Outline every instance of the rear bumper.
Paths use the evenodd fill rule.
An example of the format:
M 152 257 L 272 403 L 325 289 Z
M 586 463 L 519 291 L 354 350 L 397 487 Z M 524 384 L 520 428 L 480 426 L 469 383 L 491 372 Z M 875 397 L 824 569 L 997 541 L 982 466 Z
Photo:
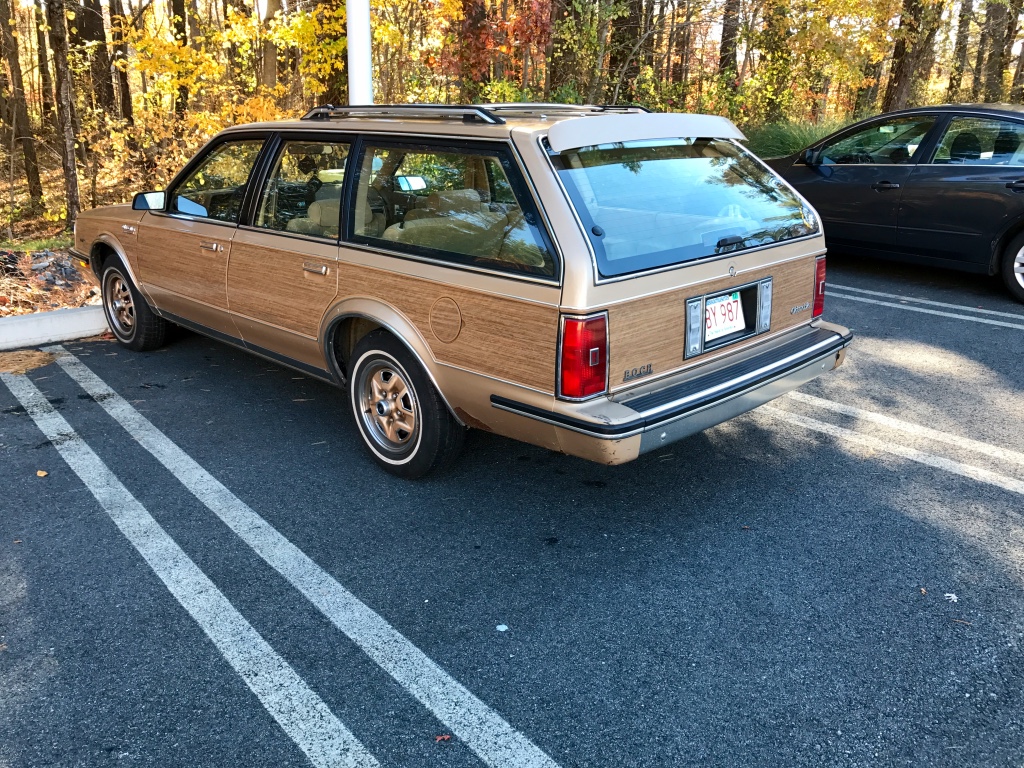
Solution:
M 617 464 L 632 460 L 641 454 L 667 445 L 739 415 L 780 396 L 837 367 L 843 362 L 846 347 L 852 342 L 852 333 L 844 327 L 823 323 L 736 362 L 721 362 L 706 370 L 688 371 L 662 383 L 659 388 L 638 393 L 631 392 L 587 404 L 585 413 L 572 410 L 568 403 L 565 411 L 550 411 L 497 396 L 491 396 L 491 406 L 554 426 L 559 434 L 559 441 L 565 452 L 604 463 Z

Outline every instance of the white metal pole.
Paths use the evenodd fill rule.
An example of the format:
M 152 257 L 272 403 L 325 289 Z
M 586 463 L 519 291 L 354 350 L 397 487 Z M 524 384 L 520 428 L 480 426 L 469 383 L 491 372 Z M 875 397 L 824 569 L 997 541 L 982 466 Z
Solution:
M 349 74 L 349 105 L 373 105 L 373 96 L 370 9 L 370 0 L 346 0 L 348 60 Z

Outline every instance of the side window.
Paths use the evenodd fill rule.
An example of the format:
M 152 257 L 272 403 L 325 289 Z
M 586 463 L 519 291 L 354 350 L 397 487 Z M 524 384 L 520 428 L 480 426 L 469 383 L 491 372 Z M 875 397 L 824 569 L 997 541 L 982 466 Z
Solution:
M 233 223 L 237 223 L 248 179 L 264 142 L 260 140 L 227 141 L 217 145 L 191 174 L 175 188 L 172 194 L 170 210 L 179 213 Z
M 283 144 L 258 204 L 255 226 L 273 230 L 336 239 L 339 232 L 341 196 L 349 145 L 344 143 L 287 141 Z
M 925 115 L 899 118 L 876 123 L 828 143 L 818 151 L 821 164 L 901 164 L 910 162 L 918 150 L 924 138 L 935 122 L 935 116 Z
M 376 147 L 370 144 L 361 158 L 355 198 L 353 233 L 358 241 L 384 243 L 390 248 L 439 259 L 511 271 L 553 276 L 555 271 L 553 257 L 537 224 L 537 216 L 510 161 L 500 152 L 487 153 L 419 148 Z
M 951 121 L 935 153 L 933 164 L 997 165 L 1024 167 L 1024 124 L 1004 120 L 968 117 L 956 117 Z

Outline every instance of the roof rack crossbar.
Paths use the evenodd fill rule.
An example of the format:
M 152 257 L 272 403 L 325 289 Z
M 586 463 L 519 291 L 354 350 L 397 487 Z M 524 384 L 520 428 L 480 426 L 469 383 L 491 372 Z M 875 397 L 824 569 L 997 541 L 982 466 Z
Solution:
M 327 120 L 337 117 L 386 117 L 395 116 L 437 118 L 442 119 L 459 118 L 467 122 L 481 122 L 489 124 L 504 124 L 504 120 L 483 107 L 471 105 L 403 104 L 397 105 L 368 105 L 336 106 L 328 104 L 314 108 L 305 114 L 301 119 L 306 120 Z

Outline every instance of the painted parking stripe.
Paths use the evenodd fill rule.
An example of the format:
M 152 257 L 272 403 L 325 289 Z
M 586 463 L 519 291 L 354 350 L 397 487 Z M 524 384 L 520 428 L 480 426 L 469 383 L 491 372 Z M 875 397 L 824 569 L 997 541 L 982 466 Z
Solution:
M 176 478 L 261 557 L 297 589 L 337 627 L 472 749 L 486 764 L 498 768 L 555 768 L 557 763 L 445 671 L 381 617 L 330 576 L 322 568 L 210 474 L 74 356 L 58 345 L 46 349 L 57 354 L 57 363 Z
M 859 444 L 877 451 L 892 454 L 925 465 L 980 482 L 991 485 L 1016 494 L 1024 495 L 1024 481 L 972 465 L 952 460 L 902 445 L 898 443 L 877 438 L 771 406 L 761 406 L 759 411 L 772 418 L 810 430 L 820 432 L 842 440 Z
M 317 768 L 379 768 L 379 763 L 339 720 L 284 659 L 263 638 L 176 543 L 44 397 L 37 387 L 25 376 L 0 374 L 1 379 L 48 439 L 176 599 L 195 620 L 224 657 L 282 728 Z
M 957 319 L 1020 330 L 1024 330 L 1024 325 L 986 318 L 947 312 L 874 299 L 861 296 L 856 296 L 839 293 L 832 290 L 826 290 L 826 296 L 859 302 L 890 307 L 908 311 Z
M 788 393 L 789 398 L 808 405 L 828 410 L 871 422 L 912 435 L 957 446 L 964 449 L 983 454 L 1004 461 L 1024 465 L 1024 454 L 979 441 L 900 420 L 886 415 L 806 394 L 798 391 Z
M 893 299 L 903 302 L 909 302 L 958 310 L 967 312 L 1011 318 L 1024 321 L 1024 314 L 992 310 L 924 299 L 858 288 L 850 286 L 831 283 L 827 286 L 847 292 Z

